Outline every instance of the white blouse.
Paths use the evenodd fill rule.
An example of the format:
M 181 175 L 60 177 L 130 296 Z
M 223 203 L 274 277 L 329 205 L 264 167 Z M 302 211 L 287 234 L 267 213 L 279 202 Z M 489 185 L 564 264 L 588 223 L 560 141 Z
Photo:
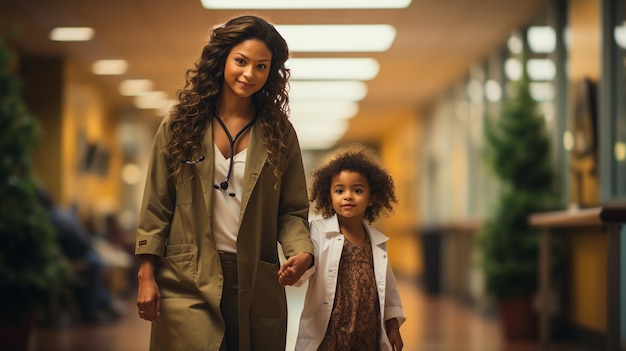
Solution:
M 245 149 L 233 156 L 233 164 L 227 189 L 214 189 L 213 206 L 213 231 L 217 249 L 221 251 L 237 253 L 237 236 L 239 228 L 239 224 L 243 186 L 243 180 L 247 153 L 247 149 Z M 214 184 L 218 185 L 226 180 L 230 163 L 230 159 L 225 158 L 215 144 L 214 146 Z

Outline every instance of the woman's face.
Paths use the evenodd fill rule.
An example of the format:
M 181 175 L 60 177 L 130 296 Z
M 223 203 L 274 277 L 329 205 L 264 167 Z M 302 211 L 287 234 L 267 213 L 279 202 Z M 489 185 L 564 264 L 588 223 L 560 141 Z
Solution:
M 267 47 L 264 42 L 256 39 L 250 39 L 240 43 L 232 48 L 226 59 L 224 74 L 224 80 L 223 93 L 235 95 L 242 98 L 247 98 L 251 96 L 262 88 L 267 80 L 269 75 L 272 56 L 271 52 Z

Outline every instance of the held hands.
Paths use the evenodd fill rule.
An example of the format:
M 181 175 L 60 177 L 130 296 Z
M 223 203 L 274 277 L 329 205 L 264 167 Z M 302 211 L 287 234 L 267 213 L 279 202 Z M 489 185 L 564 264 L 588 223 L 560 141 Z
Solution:
M 313 256 L 309 253 L 303 252 L 289 258 L 285 262 L 280 268 L 278 273 L 279 277 L 279 283 L 284 286 L 288 285 L 292 285 L 296 283 L 312 264 L 313 260 Z

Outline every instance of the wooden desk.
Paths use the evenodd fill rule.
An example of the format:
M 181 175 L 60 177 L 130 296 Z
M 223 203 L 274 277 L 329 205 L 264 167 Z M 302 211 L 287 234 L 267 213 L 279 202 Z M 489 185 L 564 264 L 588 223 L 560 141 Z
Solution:
M 619 291 L 620 259 L 619 255 L 620 243 L 620 228 L 626 221 L 626 205 L 618 206 L 589 208 L 532 214 L 529 218 L 530 225 L 541 229 L 539 245 L 539 291 L 541 303 L 539 322 L 539 337 L 542 350 L 549 350 L 551 333 L 549 299 L 551 258 L 550 253 L 550 237 L 552 229 L 591 226 L 606 227 L 608 236 L 607 250 L 607 319 L 606 350 L 620 350 L 620 307 Z

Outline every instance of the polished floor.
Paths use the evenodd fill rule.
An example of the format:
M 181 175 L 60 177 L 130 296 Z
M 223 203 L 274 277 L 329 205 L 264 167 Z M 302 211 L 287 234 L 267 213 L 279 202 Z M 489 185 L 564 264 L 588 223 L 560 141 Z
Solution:
M 486 316 L 448 296 L 428 296 L 418 284 L 405 280 L 399 280 L 399 286 L 407 318 L 406 323 L 400 328 L 405 346 L 404 351 L 536 351 L 540 349 L 535 342 L 520 342 L 505 345 L 502 340 L 497 318 Z M 90 326 L 78 325 L 62 327 L 39 327 L 33 336 L 30 351 L 133 351 L 148 350 L 149 324 L 136 316 L 132 297 L 118 302 L 127 313 L 113 324 L 102 326 Z M 287 350 L 293 350 L 297 321 L 304 297 L 304 289 L 288 287 L 290 315 L 288 330 Z M 565 345 L 553 345 L 551 351 L 589 351 L 578 347 Z

